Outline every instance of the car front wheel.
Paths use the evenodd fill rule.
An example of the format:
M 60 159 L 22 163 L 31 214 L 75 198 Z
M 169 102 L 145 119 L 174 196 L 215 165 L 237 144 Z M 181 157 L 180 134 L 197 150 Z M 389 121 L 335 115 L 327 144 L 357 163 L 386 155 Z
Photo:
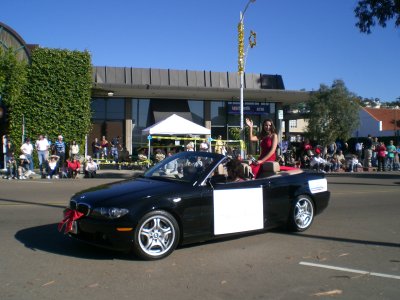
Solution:
M 311 225 L 313 221 L 314 217 L 314 207 L 313 202 L 309 196 L 302 195 L 297 197 L 293 204 L 290 215 L 289 220 L 289 229 L 293 231 L 300 232 L 307 230 Z
M 171 254 L 177 246 L 179 240 L 180 232 L 178 224 L 174 217 L 166 211 L 155 211 L 147 214 L 141 219 L 135 231 L 134 242 L 134 252 L 141 258 L 147 260 L 154 260 L 163 258 Z

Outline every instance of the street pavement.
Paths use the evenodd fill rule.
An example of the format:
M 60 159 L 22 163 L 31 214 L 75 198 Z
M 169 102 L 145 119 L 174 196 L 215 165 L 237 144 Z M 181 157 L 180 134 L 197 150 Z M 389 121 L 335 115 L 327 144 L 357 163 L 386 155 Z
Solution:
M 75 192 L 102 184 L 119 181 L 136 176 L 137 172 L 126 170 L 101 170 L 96 179 L 30 180 L 0 180 L 0 299 L 96 299 L 301 299 L 397 299 L 400 292 L 400 172 L 372 173 L 352 173 L 327 174 L 328 186 L 332 194 L 330 205 L 325 212 L 317 217 L 309 230 L 299 234 L 289 234 L 281 230 L 249 235 L 207 243 L 201 243 L 179 248 L 171 256 L 159 261 L 147 262 L 138 260 L 131 254 L 120 253 L 101 249 L 76 242 L 59 233 L 56 228 L 69 199 Z

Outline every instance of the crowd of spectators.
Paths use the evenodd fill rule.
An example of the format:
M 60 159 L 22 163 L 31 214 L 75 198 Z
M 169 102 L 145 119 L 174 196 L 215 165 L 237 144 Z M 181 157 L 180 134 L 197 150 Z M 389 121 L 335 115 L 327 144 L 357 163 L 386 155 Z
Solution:
M 296 143 L 295 145 L 280 143 L 278 151 L 279 153 L 278 160 L 280 164 L 308 169 L 313 169 L 325 172 L 338 172 L 342 171 L 353 172 L 357 172 L 363 170 L 392 171 L 396 171 L 400 170 L 399 158 L 400 154 L 400 144 L 396 147 L 392 139 L 387 144 L 382 140 L 377 137 L 368 136 L 364 141 L 358 140 L 350 147 L 348 143 L 339 141 L 323 145 L 316 143 L 312 143 L 306 138 L 303 143 Z
M 74 140 L 70 143 L 65 142 L 62 135 L 59 135 L 53 143 L 44 135 L 39 135 L 36 141 L 32 142 L 31 138 L 26 138 L 18 150 L 13 141 L 6 136 L 3 137 L 5 160 L 5 173 L 2 179 L 27 179 L 34 175 L 38 175 L 42 178 L 52 179 L 65 178 L 76 178 L 79 173 L 85 174 L 85 177 L 91 178 L 95 176 L 97 168 L 97 164 L 89 156 L 85 158 L 81 154 L 79 144 Z M 34 171 L 34 155 L 37 154 L 38 174 Z
M 78 143 L 74 140 L 68 144 L 64 142 L 63 136 L 59 135 L 53 143 L 44 135 L 39 135 L 36 141 L 32 142 L 28 137 L 18 150 L 10 139 L 3 140 L 5 153 L 6 169 L 5 179 L 25 179 L 35 174 L 33 155 L 37 155 L 39 174 L 42 178 L 76 178 L 80 172 L 88 178 L 95 178 L 100 160 L 110 160 L 118 166 L 118 162 L 125 161 L 126 148 L 122 146 L 119 135 L 108 142 L 106 136 L 102 136 L 101 140 L 95 138 L 91 145 L 93 156 L 82 157 Z M 369 136 L 365 139 L 356 140 L 350 147 L 348 143 L 339 141 L 333 142 L 323 145 L 306 139 L 301 143 L 292 143 L 284 139 L 277 146 L 275 160 L 285 166 L 307 169 L 312 169 L 322 172 L 357 172 L 365 169 L 381 171 L 399 171 L 400 143 L 396 147 L 393 139 L 387 143 L 377 137 Z M 239 152 L 236 148 L 231 148 L 218 136 L 214 145 L 207 143 L 207 140 L 202 140 L 197 151 L 211 151 L 241 159 Z M 152 158 L 156 163 L 179 151 L 195 151 L 195 146 L 193 142 L 188 142 L 183 149 L 175 148 L 165 151 L 161 148 L 155 149 Z M 141 151 L 138 155 L 138 161 L 148 161 L 147 153 Z

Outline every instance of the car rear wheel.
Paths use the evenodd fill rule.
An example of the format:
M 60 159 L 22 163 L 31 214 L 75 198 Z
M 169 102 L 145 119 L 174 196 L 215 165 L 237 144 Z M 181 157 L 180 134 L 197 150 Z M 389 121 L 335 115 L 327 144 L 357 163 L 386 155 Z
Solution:
M 293 231 L 300 232 L 307 230 L 311 225 L 313 221 L 314 217 L 314 206 L 313 202 L 310 197 L 305 195 L 302 195 L 297 197 L 293 204 L 290 215 L 289 220 L 289 229 Z
M 174 217 L 166 211 L 155 211 L 147 214 L 141 219 L 135 231 L 134 242 L 134 252 L 141 258 L 147 260 L 154 260 L 163 258 L 171 254 L 177 246 L 179 240 L 180 232 L 178 224 Z

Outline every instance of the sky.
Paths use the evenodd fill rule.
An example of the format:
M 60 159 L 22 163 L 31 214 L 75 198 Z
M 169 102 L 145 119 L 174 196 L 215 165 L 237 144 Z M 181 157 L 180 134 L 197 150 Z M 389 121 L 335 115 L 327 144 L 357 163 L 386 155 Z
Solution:
M 236 72 L 238 67 L 238 51 L 237 28 L 240 14 L 249 0 L 106 0 L 0 0 L 0 21 L 12 28 L 29 44 L 37 44 L 43 47 L 85 51 L 91 52 L 93 65 L 98 66 L 151 68 L 186 70 L 201 70 L 223 72 Z M 337 79 L 343 80 L 349 91 L 363 98 L 377 98 L 385 102 L 395 101 L 400 95 L 400 28 L 394 28 L 394 22 L 389 22 L 386 28 L 374 27 L 371 34 L 361 34 L 355 24 L 354 9 L 358 0 L 258 0 L 250 4 L 244 16 L 246 43 L 251 29 L 257 33 L 257 45 L 247 52 L 245 71 L 251 73 L 274 74 L 282 75 L 286 90 L 318 90 L 321 84 L 330 85 Z

